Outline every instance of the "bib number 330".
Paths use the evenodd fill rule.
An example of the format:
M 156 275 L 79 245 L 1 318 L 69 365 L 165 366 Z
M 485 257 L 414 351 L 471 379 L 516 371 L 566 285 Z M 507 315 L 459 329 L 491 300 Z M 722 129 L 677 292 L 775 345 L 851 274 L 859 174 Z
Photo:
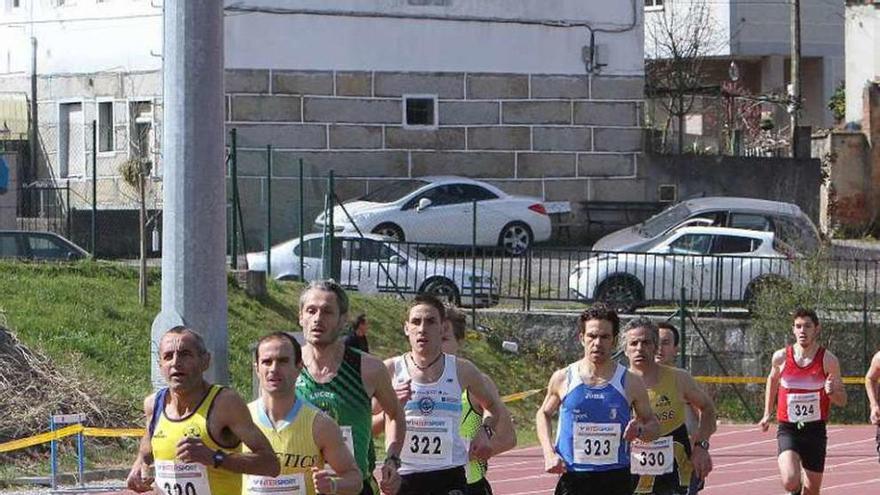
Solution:
M 198 464 L 185 464 L 166 461 L 157 461 L 155 468 L 156 476 L 155 480 L 157 489 L 164 495 L 210 495 L 210 489 L 205 466 Z
M 631 473 L 641 475 L 662 475 L 673 471 L 674 457 L 674 446 L 672 436 L 666 436 L 649 443 L 633 442 L 631 450 Z

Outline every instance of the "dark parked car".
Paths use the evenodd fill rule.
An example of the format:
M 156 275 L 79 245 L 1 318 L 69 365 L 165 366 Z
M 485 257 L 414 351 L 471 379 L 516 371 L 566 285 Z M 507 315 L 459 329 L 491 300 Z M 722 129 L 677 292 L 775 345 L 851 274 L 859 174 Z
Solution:
M 7 258 L 46 261 L 73 261 L 87 258 L 89 253 L 75 244 L 61 236 L 51 232 L 38 231 L 0 230 L 0 258 Z

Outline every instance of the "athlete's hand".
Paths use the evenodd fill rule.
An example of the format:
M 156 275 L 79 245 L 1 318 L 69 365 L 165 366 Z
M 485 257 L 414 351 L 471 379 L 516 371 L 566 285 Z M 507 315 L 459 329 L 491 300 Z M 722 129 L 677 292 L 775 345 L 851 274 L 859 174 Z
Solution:
M 493 452 L 490 439 L 488 437 L 484 429 L 480 427 L 470 444 L 469 451 L 469 458 L 472 459 L 488 460 L 492 456 Z
M 177 443 L 176 457 L 180 462 L 187 463 L 198 463 L 207 466 L 213 466 L 213 456 L 215 451 L 208 448 L 199 438 L 185 437 Z
M 132 468 L 126 480 L 126 485 L 128 489 L 140 493 L 146 492 L 152 490 L 151 486 L 153 482 L 153 478 L 142 478 L 141 462 L 137 462 Z
M 771 420 L 770 415 L 764 415 L 758 424 L 763 432 L 767 432 L 770 426 Z
M 562 474 L 566 472 L 566 468 L 564 462 L 560 456 L 554 452 L 550 453 L 545 453 L 544 456 L 545 468 L 544 466 L 545 472 L 552 474 Z
M 386 461 L 382 466 L 380 471 L 381 473 L 381 479 L 379 484 L 380 490 L 383 494 L 390 495 L 395 495 L 399 490 L 401 482 L 401 478 L 397 471 L 397 467 Z
M 337 481 L 331 471 L 320 469 L 316 467 L 312 467 L 312 476 L 313 484 L 317 493 L 326 494 L 337 494 Z
M 703 448 L 695 445 L 692 449 L 691 459 L 696 476 L 701 479 L 705 479 L 712 470 L 713 466 L 711 457 L 708 451 Z
M 394 385 L 394 390 L 396 395 L 398 399 L 402 404 L 409 400 L 411 396 L 412 391 L 410 386 L 411 380 L 406 380 L 406 381 L 398 383 Z
M 629 421 L 624 431 L 623 438 L 626 442 L 631 442 L 640 436 L 642 429 L 640 422 L 634 418 Z
M 880 406 L 871 407 L 870 420 L 871 423 L 876 425 L 880 425 Z

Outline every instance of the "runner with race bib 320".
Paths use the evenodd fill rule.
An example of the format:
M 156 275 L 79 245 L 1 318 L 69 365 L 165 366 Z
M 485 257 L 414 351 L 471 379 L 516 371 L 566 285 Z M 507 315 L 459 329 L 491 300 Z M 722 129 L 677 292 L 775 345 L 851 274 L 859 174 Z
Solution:
M 630 442 L 637 439 L 643 442 L 653 442 L 658 436 L 659 424 L 651 410 L 647 391 L 642 380 L 611 358 L 617 343 L 619 320 L 615 311 L 599 303 L 584 311 L 580 316 L 578 324 L 578 336 L 584 348 L 584 358 L 556 372 L 550 378 L 544 402 L 536 414 L 537 434 L 543 451 L 546 473 L 562 474 L 555 489 L 555 495 L 630 495 L 633 489 L 630 471 Z M 557 435 L 554 443 L 550 441 L 552 418 L 559 411 Z
M 793 331 L 795 343 L 774 353 L 770 372 L 766 382 L 764 415 L 759 424 L 765 432 L 769 429 L 774 402 L 778 424 L 777 438 L 778 444 L 778 464 L 784 489 L 792 494 L 805 495 L 817 495 L 820 491 L 824 469 L 827 443 L 826 424 L 829 414 L 830 405 L 845 406 L 847 397 L 841 376 L 838 359 L 828 350 L 820 345 L 818 339 L 822 328 L 815 310 L 800 308 L 793 313 Z

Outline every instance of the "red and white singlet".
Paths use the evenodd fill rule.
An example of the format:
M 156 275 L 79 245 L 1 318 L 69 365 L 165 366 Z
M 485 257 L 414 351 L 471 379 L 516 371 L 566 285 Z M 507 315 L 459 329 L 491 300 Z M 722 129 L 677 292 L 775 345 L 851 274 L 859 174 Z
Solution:
M 811 363 L 805 367 L 799 366 L 795 360 L 793 346 L 786 347 L 785 361 L 783 365 L 777 403 L 777 418 L 778 422 L 799 423 L 806 423 L 818 421 L 827 421 L 829 412 L 830 400 L 825 390 L 825 382 L 828 376 L 823 366 L 825 350 L 822 346 L 817 351 Z

